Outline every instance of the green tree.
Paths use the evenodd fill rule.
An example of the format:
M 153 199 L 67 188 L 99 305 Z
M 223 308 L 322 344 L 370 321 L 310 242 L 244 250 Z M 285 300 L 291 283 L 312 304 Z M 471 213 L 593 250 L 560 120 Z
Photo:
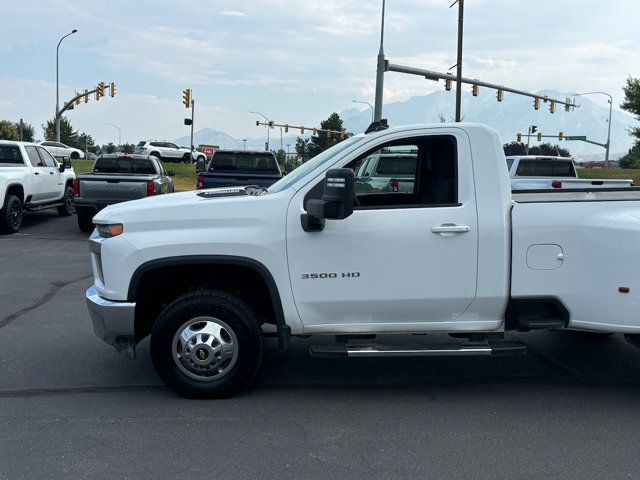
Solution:
M 0 120 L 0 140 L 19 140 L 19 134 L 14 123 L 10 121 L 6 120 Z
M 35 142 L 35 130 L 33 126 L 29 123 L 23 122 L 22 125 L 22 141 L 31 142 Z M 18 133 L 18 139 L 20 139 L 20 121 L 15 122 L 16 129 Z
M 311 139 L 307 138 L 299 137 L 296 140 L 295 150 L 298 156 L 303 163 L 310 158 Z
M 92 147 L 96 146 L 95 145 L 95 142 L 91 135 L 89 135 L 83 132 L 84 133 L 79 134 L 78 137 L 78 143 L 79 145 L 75 148 L 80 148 L 81 150 L 85 150 L 85 147 L 88 151 L 92 151 Z
M 80 135 L 77 130 L 74 129 L 70 121 L 66 117 L 62 116 L 60 120 L 60 142 L 75 148 L 84 149 L 84 144 L 80 142 Z M 45 139 L 51 141 L 56 141 L 56 136 L 55 119 L 46 121 L 46 123 L 42 125 Z
M 505 156 L 520 155 L 526 155 L 526 145 L 520 142 L 513 141 L 513 142 L 503 145 L 504 152 Z
M 631 77 L 627 78 L 627 84 L 623 88 L 625 99 L 621 104 L 621 108 L 633 114 L 637 120 L 640 120 L 640 79 Z M 636 139 L 636 145 L 640 144 L 640 128 L 632 128 L 631 133 Z
M 343 129 L 343 122 L 337 113 L 334 112 L 325 120 L 320 123 L 321 130 L 332 130 L 330 135 L 326 132 L 317 132 L 319 134 L 311 138 L 310 152 L 309 150 L 310 157 L 317 155 L 327 149 L 342 141 L 339 134 Z
M 529 155 L 543 155 L 554 156 L 571 157 L 570 151 L 557 145 L 552 145 L 549 143 L 544 143 L 534 146 L 529 149 Z
M 619 159 L 619 164 L 621 168 L 626 169 L 635 169 L 640 168 L 640 143 L 636 143 L 628 152 L 628 153 Z
M 107 143 L 109 144 L 103 145 L 102 144 L 101 151 L 102 153 L 111 154 L 116 152 L 116 146 L 111 142 Z
M 133 154 L 135 146 L 133 144 L 129 143 L 125 143 L 121 146 L 123 153 L 129 154 Z

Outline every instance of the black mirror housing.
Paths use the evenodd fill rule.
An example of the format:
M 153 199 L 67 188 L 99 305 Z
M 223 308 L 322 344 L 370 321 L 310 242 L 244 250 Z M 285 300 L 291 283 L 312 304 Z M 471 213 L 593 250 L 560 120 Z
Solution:
M 72 166 L 70 158 L 68 156 L 64 156 L 63 159 L 62 165 L 66 168 L 71 168 Z
M 340 168 L 329 170 L 326 175 L 324 194 L 322 200 L 312 199 L 308 201 L 306 206 L 307 214 L 302 216 L 302 224 L 305 231 L 316 231 L 321 230 L 324 226 L 324 219 L 342 220 L 350 216 L 353 212 L 355 196 L 355 182 L 353 170 L 349 169 Z
M 200 159 L 196 161 L 196 173 L 201 173 L 205 171 L 206 167 L 205 166 L 205 162 L 202 160 Z
M 175 175 L 175 171 L 166 171 L 166 175 L 170 177 L 176 176 Z

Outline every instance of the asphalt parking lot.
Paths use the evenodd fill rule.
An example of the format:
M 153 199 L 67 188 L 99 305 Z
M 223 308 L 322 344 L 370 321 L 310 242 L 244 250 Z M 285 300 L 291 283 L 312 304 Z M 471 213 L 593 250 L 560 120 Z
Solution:
M 640 353 L 618 335 L 599 340 L 566 332 L 540 332 L 518 335 L 528 343 L 528 356 L 496 358 L 427 358 L 322 360 L 307 355 L 309 340 L 295 340 L 289 353 L 279 354 L 274 339 L 267 339 L 264 363 L 253 387 L 233 399 L 213 401 L 184 400 L 165 388 L 152 370 L 147 341 L 140 344 L 136 361 L 125 358 L 93 335 L 84 300 L 84 292 L 91 282 L 86 236 L 78 231 L 75 217 L 58 218 L 54 211 L 27 214 L 21 234 L 0 238 L 0 479 L 67 478 L 107 479 L 116 478 L 475 478 L 640 478 L 639 432 L 640 428 Z

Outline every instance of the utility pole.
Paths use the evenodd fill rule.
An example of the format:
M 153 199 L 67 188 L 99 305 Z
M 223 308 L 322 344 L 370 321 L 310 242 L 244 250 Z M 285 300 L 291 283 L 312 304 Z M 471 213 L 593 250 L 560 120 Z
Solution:
M 383 0 L 382 7 L 381 32 L 380 39 L 380 46 L 377 61 L 376 86 L 374 116 L 373 121 L 380 121 L 382 117 L 383 98 L 384 78 L 384 74 L 386 70 L 386 62 L 383 49 L 384 33 L 385 2 L 385 0 Z
M 529 144 L 531 135 L 537 131 L 537 126 L 535 125 L 530 125 L 528 128 L 527 142 L 526 151 L 526 155 L 529 155 Z
M 456 101 L 455 122 L 461 122 L 461 105 L 462 83 L 462 62 L 463 40 L 463 27 L 464 5 L 464 0 L 457 0 L 450 6 L 453 7 L 457 1 L 458 5 L 458 39 L 457 43 L 456 86 Z
M 242 139 L 243 143 L 243 150 L 246 150 L 246 145 L 247 139 Z
M 20 129 L 20 141 L 24 141 L 23 126 L 23 120 L 21 117 L 20 119 L 19 125 Z
M 193 143 L 194 125 L 194 106 L 195 102 L 193 98 L 191 100 L 191 116 L 190 137 L 190 147 L 191 157 L 190 162 L 194 161 L 193 160 L 194 142 Z

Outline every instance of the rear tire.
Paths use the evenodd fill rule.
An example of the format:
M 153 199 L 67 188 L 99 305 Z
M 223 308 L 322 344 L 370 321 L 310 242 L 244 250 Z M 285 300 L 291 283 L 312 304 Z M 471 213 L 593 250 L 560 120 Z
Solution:
M 70 159 L 75 160 L 79 159 L 80 157 L 79 153 L 74 151 L 70 153 Z
M 82 232 L 87 233 L 91 232 L 93 230 L 92 217 L 91 213 L 85 212 L 79 212 L 77 216 L 77 220 L 79 228 Z
M 0 214 L 0 233 L 7 234 L 12 234 L 18 232 L 22 224 L 24 213 L 23 205 L 19 198 L 14 195 L 6 195 Z
M 63 199 L 63 205 L 57 207 L 57 211 L 59 216 L 68 216 L 72 215 L 74 211 L 73 200 L 73 191 L 72 187 L 68 186 L 65 189 Z
M 204 290 L 183 295 L 170 304 L 160 315 L 153 329 L 150 347 L 152 361 L 156 371 L 165 384 L 182 396 L 193 398 L 224 398 L 232 395 L 254 378 L 262 359 L 262 337 L 260 328 L 251 309 L 238 297 L 219 290 Z
M 189 154 L 185 154 L 183 157 L 183 163 L 188 164 L 192 163 L 191 160 L 191 155 Z

